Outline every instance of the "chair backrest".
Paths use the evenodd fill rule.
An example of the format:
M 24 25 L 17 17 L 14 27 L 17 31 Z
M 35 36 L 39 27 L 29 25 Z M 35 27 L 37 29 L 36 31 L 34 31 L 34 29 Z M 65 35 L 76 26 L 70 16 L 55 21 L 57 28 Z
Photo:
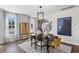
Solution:
M 53 40 L 52 45 L 56 48 L 60 46 L 61 42 L 61 38 L 57 38 L 59 39 L 54 39 L 54 42 Z

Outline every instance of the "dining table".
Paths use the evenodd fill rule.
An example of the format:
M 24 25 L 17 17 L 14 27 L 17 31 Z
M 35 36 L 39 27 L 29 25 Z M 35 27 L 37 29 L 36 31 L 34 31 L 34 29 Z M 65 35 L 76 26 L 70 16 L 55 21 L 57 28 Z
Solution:
M 35 48 L 37 51 L 37 41 L 46 42 L 47 52 L 48 54 L 49 52 L 49 41 L 53 41 L 54 38 L 53 39 L 49 39 L 51 38 L 47 35 L 48 36 L 43 36 L 43 35 L 39 37 L 42 37 L 42 39 L 37 39 L 38 36 L 34 34 L 32 34 L 31 37 L 31 47 L 33 43 L 34 45 L 35 43 Z M 54 37 L 56 36 L 52 36 Z M 33 42 L 33 40 L 34 40 L 34 41 Z M 42 44 L 41 43 L 41 45 L 42 45 Z

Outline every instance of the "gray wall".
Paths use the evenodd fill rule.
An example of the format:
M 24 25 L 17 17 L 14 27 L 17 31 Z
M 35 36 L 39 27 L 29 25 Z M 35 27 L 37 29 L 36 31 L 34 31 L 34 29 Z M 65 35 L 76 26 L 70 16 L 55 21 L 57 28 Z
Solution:
M 1 45 L 4 41 L 4 33 L 5 35 L 4 30 L 4 15 L 3 10 L 0 10 L 0 43 Z
M 34 17 L 30 17 L 30 32 L 32 33 L 36 33 L 37 27 L 37 19 Z M 33 28 L 31 28 L 31 23 L 33 26 Z
M 62 41 L 73 44 L 79 45 L 79 7 L 75 7 L 75 8 L 70 9 L 58 12 L 52 15 L 52 21 L 51 19 L 52 23 L 52 31 L 54 35 L 57 35 L 57 18 L 59 18 L 71 16 L 72 18 L 72 36 L 70 36 L 58 35 L 58 36 L 62 37 Z
M 37 27 L 37 19 L 33 17 L 31 17 L 27 15 L 21 14 L 17 14 L 10 12 L 5 11 L 5 12 L 4 14 L 4 10 L 0 10 L 0 44 L 7 42 L 18 40 L 20 39 L 19 30 L 19 23 L 27 23 L 31 24 L 32 23 L 33 24 L 33 28 L 32 29 L 30 24 L 30 32 L 32 32 L 36 33 Z M 15 20 L 16 26 L 15 24 L 16 27 L 14 31 L 15 31 L 15 34 L 11 35 L 10 33 L 9 35 L 8 22 L 8 16 L 16 16 L 16 22 Z M 4 18 L 4 16 L 5 16 L 5 17 Z
M 4 14 L 4 10 L 0 10 L 0 44 L 7 42 L 18 40 L 20 39 L 19 30 L 19 23 L 29 23 L 30 22 L 30 18 L 29 20 L 30 16 L 21 14 L 17 14 L 5 11 L 5 12 Z M 9 34 L 8 23 L 8 16 L 16 16 L 15 25 L 15 30 L 14 28 L 15 33 L 13 34 Z M 4 16 L 5 16 L 5 17 L 4 18 Z
M 21 39 L 19 33 L 20 35 L 19 30 L 19 23 L 29 23 L 30 22 L 30 18 L 29 20 L 30 16 L 21 14 L 17 14 L 17 38 L 18 40 Z
M 8 12 L 5 12 L 5 32 L 6 36 L 5 34 L 6 38 L 6 42 L 8 42 L 17 40 L 17 19 L 15 18 L 17 18 L 16 15 L 16 14 Z M 11 19 L 8 18 L 13 18 L 11 17 L 15 17 L 13 20 L 15 23 L 15 28 L 13 29 L 9 29 L 9 21 L 11 21 Z M 10 31 L 13 31 L 14 33 L 15 34 L 10 34 Z

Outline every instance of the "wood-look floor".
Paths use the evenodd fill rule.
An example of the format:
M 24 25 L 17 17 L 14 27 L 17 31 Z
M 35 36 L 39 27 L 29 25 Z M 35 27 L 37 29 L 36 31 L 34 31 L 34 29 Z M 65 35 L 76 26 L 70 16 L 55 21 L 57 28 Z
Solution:
M 24 42 L 27 40 L 20 40 L 22 41 L 10 42 L 12 43 L 7 43 L 3 45 L 0 45 L 0 53 L 25 53 L 25 51 L 24 51 L 16 45 Z

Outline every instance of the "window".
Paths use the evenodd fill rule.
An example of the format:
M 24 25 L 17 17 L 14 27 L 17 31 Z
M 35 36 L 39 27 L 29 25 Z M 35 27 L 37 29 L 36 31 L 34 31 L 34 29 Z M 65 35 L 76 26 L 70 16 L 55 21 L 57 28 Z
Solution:
M 15 27 L 15 22 L 13 21 L 9 21 L 9 29 L 14 29 Z
M 33 24 L 31 24 L 31 28 L 33 28 Z
M 9 21 L 9 28 L 10 32 L 8 33 L 13 34 L 14 34 L 13 28 L 14 30 L 15 28 L 15 21 Z

